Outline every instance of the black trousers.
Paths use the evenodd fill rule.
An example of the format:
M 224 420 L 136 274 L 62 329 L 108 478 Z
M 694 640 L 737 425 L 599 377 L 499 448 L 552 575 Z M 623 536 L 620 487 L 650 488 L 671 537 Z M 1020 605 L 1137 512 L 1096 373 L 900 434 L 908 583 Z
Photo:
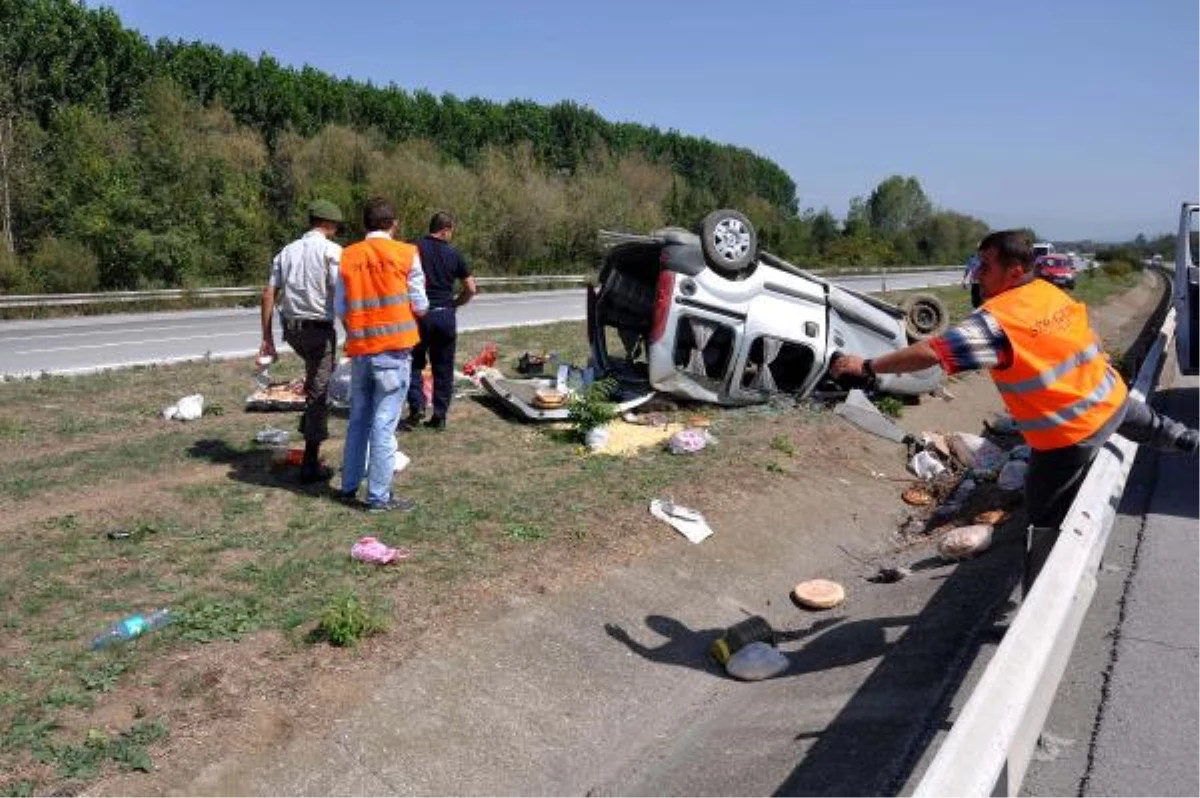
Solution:
M 431 307 L 425 316 L 418 320 L 421 340 L 412 352 L 412 376 L 407 394 L 408 414 L 424 414 L 425 404 L 421 374 L 428 363 L 433 373 L 432 418 L 445 419 L 452 399 L 454 378 L 454 358 L 456 353 L 457 327 L 455 310 L 451 307 Z
M 305 362 L 305 409 L 300 419 L 299 428 L 307 444 L 322 442 L 328 438 L 328 420 L 329 412 L 328 389 L 334 365 L 337 343 L 336 329 L 331 322 L 328 326 L 284 321 L 283 339 Z
M 1059 535 L 1059 529 L 1075 499 L 1089 467 L 1102 446 L 1076 444 L 1056 449 L 1032 451 L 1025 479 L 1025 503 L 1030 527 L 1027 536 L 1023 585 L 1025 595 L 1045 563 Z M 1131 441 L 1161 450 L 1172 451 L 1180 435 L 1187 430 L 1186 425 L 1156 411 L 1144 402 L 1130 398 L 1119 411 L 1123 416 L 1116 431 Z

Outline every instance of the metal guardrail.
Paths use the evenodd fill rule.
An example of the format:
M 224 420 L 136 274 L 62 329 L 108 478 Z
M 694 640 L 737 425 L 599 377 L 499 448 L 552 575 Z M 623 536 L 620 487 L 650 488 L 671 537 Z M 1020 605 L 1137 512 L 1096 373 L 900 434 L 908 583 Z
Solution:
M 917 796 L 960 796 L 1017 795 L 1097 585 L 1096 575 L 1138 445 L 1114 434 L 1094 461 L 1063 524 L 1054 548 L 979 682 L 912 795 Z M 1175 310 L 1169 312 L 1135 380 L 1130 396 L 1144 400 L 1156 381 L 1162 356 L 1175 334 Z
M 75 306 L 98 304 L 155 301 L 179 301 L 185 299 L 248 298 L 259 296 L 263 286 L 180 289 L 165 289 L 138 291 L 117 291 L 71 294 L 41 294 L 0 296 L 0 309 L 30 307 Z M 592 279 L 587 275 L 526 275 L 528 276 L 475 277 L 479 287 L 526 285 L 568 285 L 583 284 Z M 962 268 L 958 266 L 906 266 L 902 267 L 864 267 L 871 270 L 848 273 L 830 272 L 831 279 L 858 276 L 883 278 L 886 291 L 886 277 L 905 273 L 943 271 Z
M 0 308 L 41 307 L 151 301 L 178 301 L 186 298 L 199 299 L 254 297 L 261 294 L 262 286 L 148 290 L 144 291 L 120 291 L 74 294 L 44 294 L 0 296 Z M 476 282 L 480 287 L 531 284 L 580 284 L 587 281 L 587 275 L 540 275 L 542 276 L 477 277 Z

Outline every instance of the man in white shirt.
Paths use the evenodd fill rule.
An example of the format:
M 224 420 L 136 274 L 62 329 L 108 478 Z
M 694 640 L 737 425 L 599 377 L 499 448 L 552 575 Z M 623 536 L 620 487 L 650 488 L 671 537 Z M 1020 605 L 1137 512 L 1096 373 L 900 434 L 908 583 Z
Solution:
M 298 427 L 305 440 L 305 452 L 300 477 L 301 482 L 308 484 L 329 480 L 332 470 L 320 464 L 319 451 L 321 443 L 328 438 L 328 387 L 335 362 L 337 338 L 334 322 L 334 294 L 342 248 L 331 240 L 343 218 L 339 208 L 329 200 L 317 199 L 308 208 L 310 229 L 300 238 L 284 247 L 274 258 L 267 286 L 263 288 L 261 310 L 262 334 L 259 356 L 269 358 L 276 356 L 272 326 L 274 311 L 279 309 L 284 339 L 305 362 L 305 387 L 306 405 Z

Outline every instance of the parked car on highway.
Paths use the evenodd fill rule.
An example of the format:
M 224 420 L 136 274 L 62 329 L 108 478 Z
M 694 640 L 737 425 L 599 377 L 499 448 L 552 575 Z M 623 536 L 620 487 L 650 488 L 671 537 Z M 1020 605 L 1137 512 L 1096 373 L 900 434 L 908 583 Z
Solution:
M 1176 259 L 1173 278 L 1173 303 L 1176 313 L 1176 352 L 1180 370 L 1185 374 L 1194 375 L 1200 372 L 1200 205 L 1194 203 L 1182 202 L 1176 247 Z
M 1051 254 L 1040 256 L 1035 260 L 1034 271 L 1036 276 L 1046 280 L 1059 287 L 1069 290 L 1075 288 L 1075 270 L 1071 258 L 1065 255 Z

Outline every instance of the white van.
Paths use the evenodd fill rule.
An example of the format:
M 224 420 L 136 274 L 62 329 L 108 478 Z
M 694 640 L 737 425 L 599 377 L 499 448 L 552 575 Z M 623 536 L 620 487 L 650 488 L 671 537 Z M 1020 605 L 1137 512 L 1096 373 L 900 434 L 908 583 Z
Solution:
M 1043 242 L 1039 243 L 1035 243 L 1033 247 L 1035 258 L 1056 253 L 1055 252 L 1055 248 L 1053 244 L 1048 242 Z

